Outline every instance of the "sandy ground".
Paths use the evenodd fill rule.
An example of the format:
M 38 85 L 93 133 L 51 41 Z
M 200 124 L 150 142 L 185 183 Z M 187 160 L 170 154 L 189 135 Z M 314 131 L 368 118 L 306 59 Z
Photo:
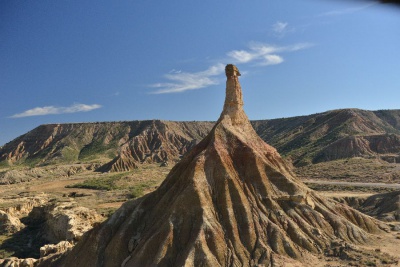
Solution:
M 40 184 L 33 185 L 28 188 L 27 191 L 32 192 L 42 192 L 46 193 L 59 192 L 67 193 L 71 192 L 84 191 L 94 191 L 92 190 L 86 190 L 88 189 L 83 190 L 74 188 L 66 188 L 66 186 L 82 182 L 87 179 L 83 178 L 80 178 L 82 179 L 73 179 L 54 181 L 45 182 Z
M 334 181 L 319 180 L 311 179 L 306 179 L 308 180 L 303 180 L 303 182 L 319 184 L 334 185 L 349 186 L 368 187 L 375 187 L 373 188 L 380 187 L 388 188 L 399 189 L 400 191 L 400 184 L 394 183 L 368 183 L 354 182 Z
M 400 232 L 399 232 L 391 231 L 393 232 L 383 234 L 378 236 L 372 236 L 371 241 L 371 243 L 365 245 L 361 245 L 360 247 L 366 249 L 380 250 L 383 253 L 387 253 L 392 256 L 396 258 L 399 261 L 397 265 L 390 265 L 393 266 L 400 266 Z
M 98 204 L 97 207 L 102 208 L 112 208 L 119 209 L 117 208 L 121 207 L 122 204 L 126 202 L 109 202 L 111 203 L 106 203 Z
M 366 198 L 372 195 L 374 195 L 373 193 L 363 192 L 358 192 L 340 191 L 336 191 L 332 192 L 328 191 L 323 191 L 323 195 L 326 197 L 331 197 L 329 198 L 338 197 L 359 197 Z
M 327 257 L 323 255 L 317 255 L 307 254 L 303 255 L 305 258 L 306 264 L 295 260 L 277 256 L 275 259 L 275 264 L 280 267 L 329 267 L 366 266 L 381 266 L 400 267 L 400 232 L 390 232 L 378 236 L 376 235 L 371 235 L 369 243 L 362 245 L 358 245 L 357 248 L 367 251 L 380 251 L 379 253 L 383 254 L 386 253 L 393 257 L 399 261 L 397 264 L 389 264 L 383 265 L 377 261 L 378 262 L 373 262 L 369 265 L 364 265 L 360 264 L 356 261 L 350 262 L 343 261 L 336 257 Z

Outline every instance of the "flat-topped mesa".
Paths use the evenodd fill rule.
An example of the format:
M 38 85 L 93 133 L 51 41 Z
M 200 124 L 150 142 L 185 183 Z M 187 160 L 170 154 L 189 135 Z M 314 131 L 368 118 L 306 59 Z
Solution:
M 226 86 L 226 96 L 223 110 L 220 117 L 219 122 L 228 116 L 229 116 L 233 125 L 242 124 L 249 121 L 243 110 L 243 100 L 241 86 L 238 78 L 241 74 L 236 66 L 232 64 L 228 64 L 225 68 L 225 72 L 227 77 Z

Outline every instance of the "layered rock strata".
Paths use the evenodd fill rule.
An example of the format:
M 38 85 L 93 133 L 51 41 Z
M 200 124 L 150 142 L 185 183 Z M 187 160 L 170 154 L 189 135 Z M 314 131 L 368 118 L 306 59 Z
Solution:
M 240 73 L 234 65 L 226 65 L 227 83 L 225 104 L 219 120 L 209 134 L 186 155 L 171 171 L 160 187 L 155 191 L 137 200 L 126 202 L 110 219 L 87 233 L 71 252 L 66 254 L 55 262 L 39 266 L 73 266 L 79 258 L 79 266 L 259 266 L 280 266 L 285 259 L 291 258 L 301 262 L 306 262 L 309 253 L 320 254 L 334 242 L 344 241 L 361 244 L 367 240 L 369 233 L 380 233 L 381 229 L 377 221 L 345 205 L 326 199 L 307 187 L 293 175 L 276 150 L 267 144 L 256 134 L 243 110 L 242 92 L 238 78 Z

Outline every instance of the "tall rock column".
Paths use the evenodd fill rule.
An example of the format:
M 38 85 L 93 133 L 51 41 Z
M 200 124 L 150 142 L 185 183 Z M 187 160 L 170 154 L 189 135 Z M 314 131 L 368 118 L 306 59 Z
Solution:
M 232 125 L 236 125 L 241 124 L 248 120 L 248 119 L 243 110 L 243 101 L 242 90 L 239 81 L 238 77 L 241 75 L 237 67 L 231 64 L 228 64 L 225 69 L 227 79 L 226 84 L 226 96 L 223 110 L 221 115 L 220 120 L 222 120 L 226 117 L 230 117 Z

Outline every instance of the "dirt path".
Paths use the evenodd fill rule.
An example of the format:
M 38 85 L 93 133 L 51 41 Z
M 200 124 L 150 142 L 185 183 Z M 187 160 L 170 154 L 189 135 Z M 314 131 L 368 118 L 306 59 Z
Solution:
M 32 192 L 64 192 L 81 191 L 81 189 L 71 188 L 66 188 L 65 186 L 74 184 L 82 182 L 87 179 L 83 178 L 80 178 L 82 179 L 76 179 L 60 180 L 50 181 L 39 184 L 35 184 L 30 186 L 27 191 Z

